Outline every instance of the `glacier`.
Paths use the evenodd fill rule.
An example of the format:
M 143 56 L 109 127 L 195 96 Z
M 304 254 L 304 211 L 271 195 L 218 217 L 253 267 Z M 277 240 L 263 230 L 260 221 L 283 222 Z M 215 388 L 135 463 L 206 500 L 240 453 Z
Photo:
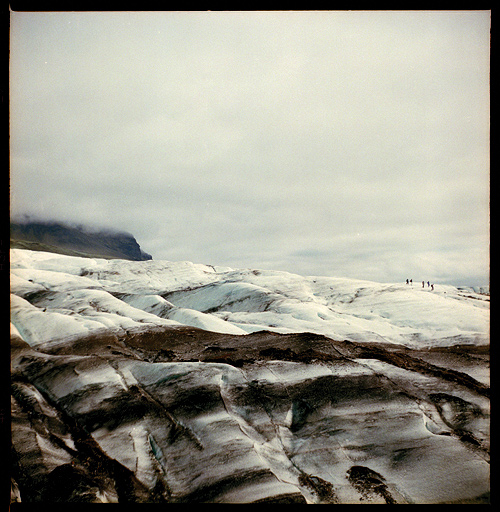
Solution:
M 316 276 L 302 276 L 280 271 L 229 268 L 188 262 L 105 260 L 11 248 L 11 356 L 13 472 L 13 501 L 36 502 L 302 503 L 483 503 L 489 501 L 489 338 L 490 304 L 486 291 L 439 285 L 433 287 Z
M 228 269 L 184 262 L 107 260 L 81 258 L 16 249 L 11 251 L 11 281 L 13 322 L 29 344 L 48 341 L 67 334 L 85 333 L 100 328 L 123 330 L 138 325 L 187 325 L 222 333 L 243 334 L 265 329 L 280 333 L 309 332 L 354 340 L 395 343 L 410 347 L 445 346 L 460 344 L 484 345 L 489 340 L 489 296 L 449 285 L 436 285 L 435 289 L 401 283 L 384 283 L 327 277 L 306 277 L 278 271 Z M 52 315 L 50 322 L 37 315 L 43 309 Z

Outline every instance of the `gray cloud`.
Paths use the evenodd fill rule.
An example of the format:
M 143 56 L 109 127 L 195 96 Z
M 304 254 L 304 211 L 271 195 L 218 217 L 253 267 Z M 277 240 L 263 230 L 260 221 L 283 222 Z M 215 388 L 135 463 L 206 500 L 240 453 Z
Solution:
M 412 271 L 433 274 L 433 279 L 457 282 L 488 279 L 489 117 L 489 11 L 326 11 L 320 12 L 128 13 L 11 13 L 11 212 L 108 226 L 133 232 L 143 247 L 157 259 L 187 259 L 236 267 L 247 266 L 392 281 L 407 278 Z

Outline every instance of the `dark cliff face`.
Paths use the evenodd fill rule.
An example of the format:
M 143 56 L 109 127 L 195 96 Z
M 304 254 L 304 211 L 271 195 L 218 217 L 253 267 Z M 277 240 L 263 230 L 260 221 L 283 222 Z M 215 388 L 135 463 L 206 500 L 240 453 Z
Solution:
M 89 230 L 82 226 L 71 226 L 57 222 L 37 222 L 18 223 L 12 221 L 10 228 L 11 246 L 51 252 L 58 252 L 64 254 L 123 259 L 136 261 L 151 260 L 152 256 L 142 251 L 134 236 L 129 233 L 100 230 Z

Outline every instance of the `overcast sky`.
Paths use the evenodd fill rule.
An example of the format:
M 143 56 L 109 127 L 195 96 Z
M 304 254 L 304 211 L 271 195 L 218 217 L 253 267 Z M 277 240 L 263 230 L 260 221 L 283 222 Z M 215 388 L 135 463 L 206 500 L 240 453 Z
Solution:
M 489 277 L 489 85 L 490 11 L 308 11 L 304 12 L 170 12 L 71 13 L 15 12 L 11 14 L 10 106 L 11 124 L 11 214 L 70 221 L 129 231 L 154 259 L 183 260 L 234 267 L 284 270 L 305 275 L 327 275 L 390 282 L 408 279 L 458 284 L 487 284 Z

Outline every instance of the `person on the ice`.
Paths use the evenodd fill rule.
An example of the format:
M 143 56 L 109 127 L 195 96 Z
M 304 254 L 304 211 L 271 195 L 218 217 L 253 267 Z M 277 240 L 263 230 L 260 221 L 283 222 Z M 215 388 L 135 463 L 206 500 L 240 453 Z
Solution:
M 434 284 L 431 284 L 431 289 L 433 292 L 434 288 Z
M 409 284 L 409 280 L 407 278 L 406 280 L 406 284 L 408 285 Z
M 426 287 L 425 286 L 425 282 L 423 280 L 422 282 L 422 288 Z

